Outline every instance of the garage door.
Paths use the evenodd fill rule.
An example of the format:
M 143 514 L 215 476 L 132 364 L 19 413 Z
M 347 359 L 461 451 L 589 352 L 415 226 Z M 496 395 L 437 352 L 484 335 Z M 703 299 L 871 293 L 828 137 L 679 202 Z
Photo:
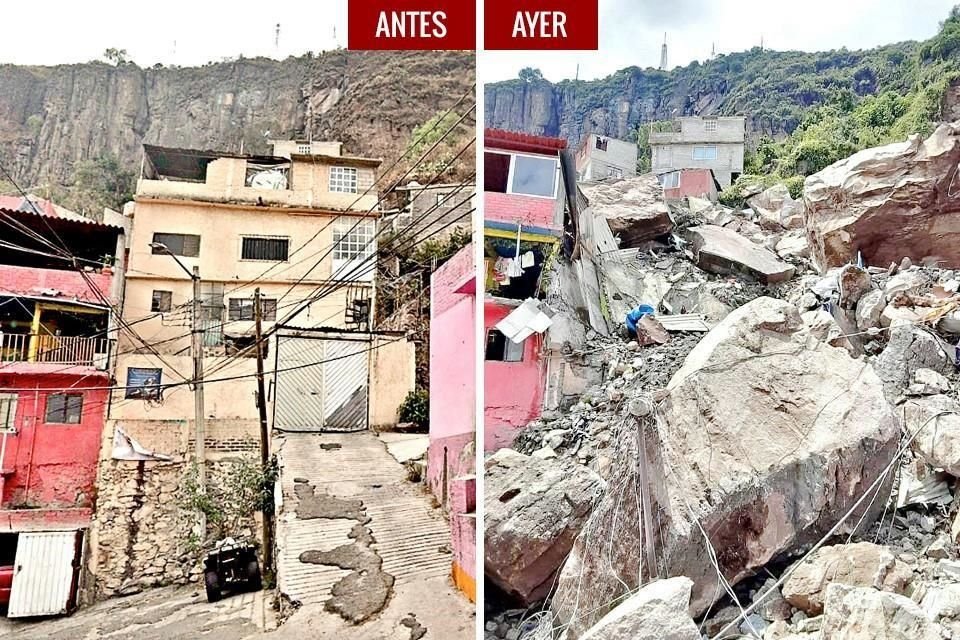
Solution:
M 75 601 L 76 582 L 79 572 L 82 531 L 40 532 L 20 533 L 18 538 L 10 600 L 7 617 L 19 617 L 54 615 L 67 613 Z
M 275 384 L 275 428 L 288 431 L 346 432 L 365 430 L 368 425 L 368 365 L 370 341 L 366 339 L 348 339 L 289 337 L 279 336 L 277 351 L 277 370 Z

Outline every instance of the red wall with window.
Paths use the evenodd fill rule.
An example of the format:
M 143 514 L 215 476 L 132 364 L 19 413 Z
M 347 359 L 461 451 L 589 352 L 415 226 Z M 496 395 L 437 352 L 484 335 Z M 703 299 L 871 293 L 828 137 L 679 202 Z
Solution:
M 110 383 L 105 373 L 62 375 L 46 373 L 3 374 L 0 368 L 0 394 L 18 393 L 14 423 L 17 433 L 6 435 L 6 450 L 0 465 L 3 471 L 2 509 L 91 507 L 94 501 L 97 463 L 108 393 L 106 389 L 84 389 L 88 387 L 105 387 Z M 56 393 L 73 393 L 82 395 L 82 409 L 77 423 L 47 423 L 48 396 Z

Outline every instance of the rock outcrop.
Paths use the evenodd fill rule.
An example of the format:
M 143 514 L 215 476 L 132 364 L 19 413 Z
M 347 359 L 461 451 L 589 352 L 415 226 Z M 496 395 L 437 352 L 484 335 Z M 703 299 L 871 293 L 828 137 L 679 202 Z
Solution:
M 960 247 L 955 240 L 960 228 L 960 199 L 956 195 L 957 174 L 960 163 L 960 123 L 940 125 L 926 141 L 914 135 L 907 141 L 864 150 L 834 164 L 806 179 L 804 190 L 804 217 L 814 261 L 822 270 L 856 261 L 859 255 L 870 265 L 886 266 L 906 256 L 918 263 L 926 259 L 939 261 L 940 266 L 960 268 Z
M 611 231 L 620 238 L 620 248 L 638 247 L 642 242 L 664 235 L 674 229 L 674 225 L 663 197 L 663 190 L 655 175 L 647 174 L 620 180 L 581 184 L 581 189 L 588 199 L 595 213 L 606 219 Z
M 780 553 L 816 541 L 844 515 L 893 458 L 901 428 L 883 394 L 882 383 L 868 364 L 852 359 L 846 351 L 804 338 L 799 310 L 782 300 L 759 298 L 732 312 L 699 342 L 670 381 L 667 394 L 652 417 L 624 424 L 605 494 L 582 531 L 562 571 L 551 607 L 561 623 L 570 623 L 569 638 L 576 638 L 605 612 L 604 604 L 636 585 L 640 577 L 682 575 L 693 579 L 692 612 L 701 612 L 720 595 L 712 557 L 732 584 L 750 575 Z M 839 532 L 851 531 L 867 506 L 860 505 Z M 868 520 L 883 508 L 880 503 L 869 506 Z
M 484 506 L 485 575 L 504 590 L 527 604 L 545 598 L 552 585 L 552 580 L 564 560 L 604 485 L 602 479 L 594 472 L 585 467 L 525 455 L 509 449 L 502 449 L 488 459 L 486 464 Z

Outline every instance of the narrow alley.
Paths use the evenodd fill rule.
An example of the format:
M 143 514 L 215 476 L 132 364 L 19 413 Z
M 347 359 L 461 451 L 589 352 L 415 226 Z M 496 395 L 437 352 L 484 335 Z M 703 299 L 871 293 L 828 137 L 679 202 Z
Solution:
M 370 431 L 355 433 L 322 434 L 290 433 L 276 436 L 274 446 L 280 460 L 282 496 L 277 525 L 278 587 L 286 606 L 298 607 L 282 629 L 283 634 L 301 631 L 312 637 L 407 639 L 423 637 L 422 631 L 430 631 L 430 636 L 450 640 L 474 637 L 474 606 L 455 589 L 450 578 L 451 557 L 449 528 L 439 510 L 431 506 L 429 494 L 406 480 L 406 467 L 389 453 L 386 442 Z

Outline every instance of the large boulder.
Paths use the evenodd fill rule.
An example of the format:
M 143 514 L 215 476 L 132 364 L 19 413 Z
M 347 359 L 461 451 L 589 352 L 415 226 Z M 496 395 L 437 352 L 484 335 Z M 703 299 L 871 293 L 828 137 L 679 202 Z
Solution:
M 688 610 L 693 581 L 684 577 L 676 577 L 664 580 L 658 580 L 644 587 L 605 616 L 582 636 L 582 640 L 662 640 L 666 638 L 673 640 L 700 640 L 700 633 Z
M 686 236 L 690 243 L 696 264 L 706 271 L 722 274 L 739 274 L 759 281 L 765 284 L 773 284 L 789 280 L 795 272 L 794 267 L 782 261 L 772 252 L 754 243 L 730 228 L 711 225 L 701 225 L 687 229 Z
M 620 248 L 631 248 L 668 233 L 673 230 L 674 224 L 663 198 L 663 190 L 656 176 L 650 173 L 612 182 L 584 183 L 579 186 L 588 199 L 595 214 L 606 219 L 611 231 L 620 238 Z
M 960 198 L 956 197 L 957 168 L 960 163 L 960 124 L 941 124 L 926 141 L 912 135 L 907 141 L 864 150 L 835 163 L 806 179 L 804 187 L 804 218 L 814 260 L 821 270 L 857 261 L 858 252 L 868 264 L 886 266 L 907 256 L 917 263 L 931 256 L 941 261 L 943 266 L 960 267 L 960 245 L 955 240 L 960 228 Z
M 832 640 L 940 640 L 951 637 L 946 628 L 926 618 L 920 606 L 905 596 L 866 587 L 857 587 L 834 583 L 827 588 L 822 630 L 822 638 Z
M 602 479 L 592 470 L 574 463 L 528 456 L 509 449 L 502 449 L 488 459 L 485 466 L 484 530 L 485 552 L 485 576 L 526 605 L 542 599 L 548 594 L 556 573 L 566 556 L 604 485 Z
M 732 584 L 751 575 L 770 560 L 818 540 L 843 517 L 892 459 L 899 441 L 899 422 L 883 395 L 882 383 L 869 365 L 851 358 L 847 352 L 805 336 L 799 310 L 784 301 L 761 297 L 732 312 L 701 340 L 669 383 L 666 395 L 653 415 L 628 422 L 616 442 L 607 490 L 588 521 L 562 570 L 551 606 L 561 624 L 567 624 L 574 639 L 609 609 L 605 605 L 650 576 L 688 576 L 694 581 L 691 609 L 697 615 L 721 595 L 712 557 Z M 882 510 L 882 501 L 864 502 L 840 526 L 838 534 L 850 532 L 862 515 L 867 523 Z
M 757 216 L 760 225 L 767 229 L 775 231 L 786 228 L 791 229 L 803 227 L 802 204 L 792 198 L 786 185 L 780 183 L 769 188 L 747 200 L 747 204 Z
M 890 548 L 866 542 L 822 547 L 796 566 L 781 588 L 783 596 L 789 604 L 813 617 L 823 612 L 826 591 L 829 584 L 838 583 L 861 587 L 871 587 L 886 591 L 902 594 L 912 577 L 912 572 L 909 566 L 897 560 Z

